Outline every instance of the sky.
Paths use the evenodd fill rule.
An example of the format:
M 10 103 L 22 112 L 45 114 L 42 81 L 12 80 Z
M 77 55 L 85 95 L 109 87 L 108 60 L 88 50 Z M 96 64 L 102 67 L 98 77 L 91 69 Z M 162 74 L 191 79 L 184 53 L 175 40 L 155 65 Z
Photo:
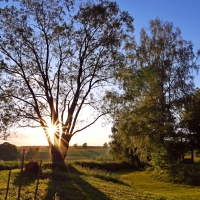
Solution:
M 200 14 L 199 10 L 200 6 L 200 0 L 118 0 L 116 1 L 122 11 L 123 10 L 128 11 L 132 15 L 134 19 L 135 37 L 136 41 L 139 42 L 141 28 L 147 28 L 149 25 L 149 20 L 159 17 L 162 21 L 166 21 L 173 22 L 174 26 L 180 28 L 183 39 L 190 41 L 194 44 L 194 51 L 196 52 L 200 47 L 200 23 L 199 25 Z M 108 124 L 107 126 L 102 126 L 103 119 L 98 121 L 93 125 L 85 130 L 74 135 L 70 141 L 70 145 L 74 145 L 76 142 L 79 146 L 86 142 L 90 146 L 102 146 L 106 142 L 110 142 L 109 135 L 111 134 L 111 130 L 112 124 Z M 42 129 L 32 129 L 24 129 L 8 138 L 7 141 L 18 146 L 35 145 L 48 145 L 45 135 Z M 200 88 L 200 75 L 195 77 L 195 86 Z M 6 141 L 1 140 L 0 139 L 0 144 Z

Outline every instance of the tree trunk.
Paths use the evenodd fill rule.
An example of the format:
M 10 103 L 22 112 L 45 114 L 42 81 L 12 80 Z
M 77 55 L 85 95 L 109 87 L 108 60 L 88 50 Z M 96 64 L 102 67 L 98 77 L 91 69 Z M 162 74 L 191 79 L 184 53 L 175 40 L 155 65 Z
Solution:
M 192 147 L 191 149 L 191 164 L 195 163 L 194 162 L 194 151 Z
M 131 148 L 131 154 L 130 152 L 131 156 L 131 163 L 134 164 L 134 163 L 133 150 Z
M 60 146 L 58 142 L 55 142 L 50 148 L 51 148 L 52 162 L 53 163 L 64 163 L 68 150 L 69 146 L 69 143 L 72 135 L 66 134 L 67 135 L 63 135 L 60 143 Z M 59 137 L 58 136 L 54 139 L 56 139 L 56 141 L 58 141 Z

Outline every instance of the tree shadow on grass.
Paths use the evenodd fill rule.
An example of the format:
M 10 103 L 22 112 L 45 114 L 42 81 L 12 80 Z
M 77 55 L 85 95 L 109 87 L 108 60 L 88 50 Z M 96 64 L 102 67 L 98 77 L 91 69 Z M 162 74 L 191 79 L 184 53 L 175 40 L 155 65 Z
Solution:
M 115 171 L 116 174 L 121 175 L 127 175 L 134 172 L 138 172 L 147 171 L 145 169 L 141 168 L 137 168 L 133 169 L 127 169 L 119 170 Z
M 38 175 L 37 173 L 31 174 L 24 171 L 22 173 L 22 177 L 21 186 L 28 186 L 34 183 L 38 176 Z M 12 183 L 14 185 L 18 187 L 19 186 L 20 174 L 20 170 L 17 174 L 17 176 L 15 176 L 15 178 Z
M 76 169 L 71 165 L 69 165 L 63 170 L 52 168 L 52 173 L 48 174 L 43 174 L 41 178 L 43 178 L 43 179 L 48 177 L 50 181 L 49 180 L 48 187 L 48 191 L 46 195 L 43 199 L 48 200 L 52 200 L 56 199 L 65 200 L 65 199 L 69 200 L 74 199 L 78 200 L 85 199 L 89 199 L 94 200 L 92 199 L 98 200 L 103 199 L 108 200 L 111 198 L 108 198 L 105 194 L 101 192 L 83 179 L 84 178 L 81 178 L 82 173 Z M 39 196 L 37 199 L 41 199 Z
M 100 156 L 102 154 L 98 152 L 93 150 L 87 150 L 88 152 L 92 152 L 90 153 L 97 155 L 95 156 Z

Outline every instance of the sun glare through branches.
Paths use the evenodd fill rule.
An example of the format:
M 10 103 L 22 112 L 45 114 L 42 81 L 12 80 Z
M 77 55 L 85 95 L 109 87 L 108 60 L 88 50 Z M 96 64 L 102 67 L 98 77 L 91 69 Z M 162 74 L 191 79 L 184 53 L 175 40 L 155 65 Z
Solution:
M 54 144 L 54 137 L 56 130 L 57 132 L 57 127 L 53 125 L 48 125 L 47 131 L 48 129 L 49 136 L 53 144 Z

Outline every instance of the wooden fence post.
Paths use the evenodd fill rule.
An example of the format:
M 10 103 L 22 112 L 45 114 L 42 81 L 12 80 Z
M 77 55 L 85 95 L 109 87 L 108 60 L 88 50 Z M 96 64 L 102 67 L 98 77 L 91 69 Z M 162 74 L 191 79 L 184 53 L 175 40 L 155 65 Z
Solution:
M 23 149 L 23 153 L 21 167 L 20 177 L 19 184 L 18 196 L 18 200 L 20 199 L 20 191 L 21 187 L 22 175 L 23 167 L 24 159 L 25 149 Z
M 40 162 L 40 165 L 38 173 L 37 181 L 35 195 L 35 200 L 36 200 L 36 197 L 38 188 L 39 178 L 41 170 L 42 159 Z
M 9 171 L 8 180 L 7 187 L 5 200 L 7 200 L 7 198 L 9 187 L 10 178 L 11 172 L 11 167 Z

